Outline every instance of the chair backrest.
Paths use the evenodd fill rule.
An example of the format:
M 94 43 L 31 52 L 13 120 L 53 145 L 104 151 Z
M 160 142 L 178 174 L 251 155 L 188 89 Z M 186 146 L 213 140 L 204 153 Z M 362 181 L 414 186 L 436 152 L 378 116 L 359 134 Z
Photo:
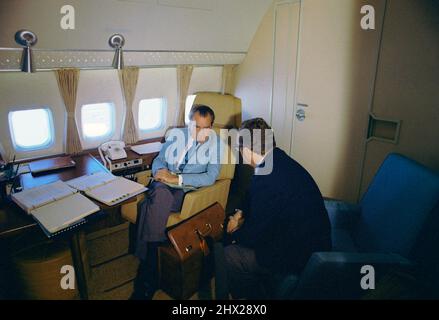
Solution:
M 215 112 L 215 120 L 214 129 L 219 135 L 220 129 L 227 128 L 239 128 L 241 124 L 242 111 L 241 110 L 241 100 L 231 95 L 223 94 L 212 92 L 201 92 L 197 93 L 193 104 L 203 104 L 208 106 Z M 228 164 L 223 164 L 217 180 L 229 179 L 233 179 L 235 170 L 235 166 L 233 160 L 234 150 L 231 150 L 230 145 L 226 140 L 228 147 L 228 154 L 232 156 L 228 160 Z
M 226 95 L 218 93 L 212 92 L 200 92 L 196 93 L 196 97 L 193 104 L 203 104 L 208 106 L 214 111 L 215 115 L 215 128 L 228 128 L 232 127 L 239 128 L 241 124 L 242 120 L 242 113 L 241 100 L 231 95 Z
M 234 177 L 235 169 L 235 165 L 236 161 L 234 161 L 235 157 L 234 156 L 233 150 L 231 149 L 230 144 L 227 144 L 227 149 L 228 153 L 226 153 L 226 149 L 222 157 L 222 159 L 223 163 L 221 167 L 221 170 L 217 179 L 218 180 L 233 179 Z M 224 159 L 227 155 L 228 159 Z
M 375 176 L 361 202 L 362 213 L 354 235 L 356 244 L 362 251 L 377 252 L 390 252 L 400 254 L 404 257 L 408 257 L 419 236 L 422 229 L 429 216 L 439 199 L 439 175 L 418 163 L 398 154 L 390 154 L 383 163 Z

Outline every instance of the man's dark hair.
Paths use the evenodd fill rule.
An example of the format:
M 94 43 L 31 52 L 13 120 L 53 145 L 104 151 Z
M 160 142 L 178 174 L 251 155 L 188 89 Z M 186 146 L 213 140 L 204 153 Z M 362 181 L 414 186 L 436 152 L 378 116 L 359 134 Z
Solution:
M 249 131 L 251 138 L 251 145 L 249 146 L 245 145 L 245 146 L 250 148 L 253 152 L 261 153 L 263 155 L 272 149 L 266 150 L 267 144 L 273 147 L 271 148 L 276 148 L 276 143 L 275 139 L 274 134 L 271 128 L 264 119 L 260 118 L 255 118 L 242 122 L 240 129 L 239 146 L 240 148 L 244 147 L 244 144 L 245 140 L 241 134 L 241 130 L 246 129 Z M 261 135 L 259 140 L 259 136 L 254 134 L 254 130 L 260 130 Z M 265 136 L 265 130 L 269 130 L 270 134 L 269 136 Z M 272 145 L 270 141 L 266 141 L 266 138 L 272 140 Z
M 195 105 L 193 105 L 190 111 L 189 115 L 189 119 L 192 120 L 193 120 L 195 113 L 199 113 L 200 116 L 204 118 L 205 117 L 210 116 L 211 118 L 211 125 L 213 125 L 215 119 L 215 115 L 213 110 L 209 107 L 205 105 L 197 104 Z

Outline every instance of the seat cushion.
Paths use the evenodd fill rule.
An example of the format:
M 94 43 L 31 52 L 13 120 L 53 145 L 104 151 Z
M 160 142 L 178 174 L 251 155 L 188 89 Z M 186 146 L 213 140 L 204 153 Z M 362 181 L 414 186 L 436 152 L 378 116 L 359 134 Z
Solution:
M 362 206 L 341 201 L 331 200 L 325 200 L 324 204 L 326 209 L 327 210 L 331 225 L 331 228 L 336 229 L 344 229 L 351 230 L 356 224 L 360 216 L 361 212 L 361 207 Z
M 325 204 L 331 224 L 332 251 L 345 252 L 356 252 L 357 250 L 351 232 L 359 217 L 361 212 L 361 206 L 340 201 L 329 200 L 325 200 Z

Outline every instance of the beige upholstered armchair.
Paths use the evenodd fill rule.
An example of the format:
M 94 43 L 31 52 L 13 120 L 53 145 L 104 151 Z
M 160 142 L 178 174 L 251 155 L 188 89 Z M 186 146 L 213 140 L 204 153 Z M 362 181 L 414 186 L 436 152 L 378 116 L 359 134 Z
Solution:
M 235 164 L 223 164 L 219 175 L 216 182 L 212 186 L 204 187 L 186 194 L 182 207 L 181 212 L 172 213 L 168 220 L 168 227 L 176 224 L 190 217 L 217 202 L 221 204 L 224 209 L 226 207 L 231 181 L 234 175 Z M 212 108 L 215 113 L 215 124 L 214 129 L 218 133 L 221 128 L 239 127 L 241 123 L 241 100 L 230 95 L 222 95 L 224 94 L 206 92 L 197 94 L 194 104 L 204 104 Z M 138 196 L 137 202 L 129 203 L 121 207 L 122 216 L 131 223 L 135 224 L 137 217 L 137 203 L 143 200 L 144 196 Z M 150 181 L 146 178 L 138 180 L 146 184 Z M 229 145 L 229 154 L 234 155 L 231 151 Z

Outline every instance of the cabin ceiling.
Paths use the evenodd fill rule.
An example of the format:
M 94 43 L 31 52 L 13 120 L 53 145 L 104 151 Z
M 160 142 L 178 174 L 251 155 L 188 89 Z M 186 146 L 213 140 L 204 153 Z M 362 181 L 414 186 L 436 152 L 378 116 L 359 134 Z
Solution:
M 69 50 L 109 50 L 108 39 L 114 33 L 122 33 L 126 38 L 125 50 L 145 50 L 247 52 L 253 37 L 264 15 L 272 3 L 272 0 L 92 0 L 71 0 L 67 2 L 54 0 L 0 0 L 0 48 L 14 48 L 18 47 L 14 40 L 14 35 L 17 30 L 25 28 L 34 31 L 39 39 L 36 48 L 42 49 Z M 75 9 L 75 30 L 63 30 L 60 26 L 61 17 L 60 8 L 66 4 L 71 4 Z

